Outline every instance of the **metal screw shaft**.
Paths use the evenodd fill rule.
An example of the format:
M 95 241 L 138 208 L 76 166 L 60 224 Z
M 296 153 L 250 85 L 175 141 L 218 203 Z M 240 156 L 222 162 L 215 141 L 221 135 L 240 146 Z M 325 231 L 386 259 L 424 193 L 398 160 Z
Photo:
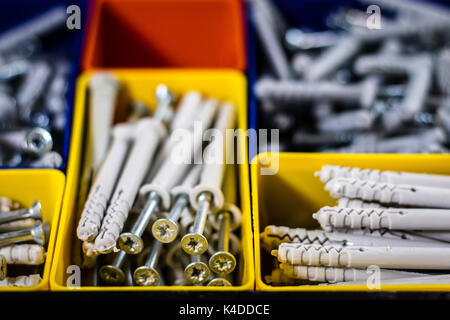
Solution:
M 211 205 L 213 198 L 212 194 L 208 192 L 204 192 L 199 195 L 199 203 L 198 210 L 196 214 L 193 227 L 191 232 L 183 237 L 181 241 L 182 247 L 185 252 L 191 255 L 198 255 L 203 254 L 207 250 L 208 246 L 208 242 L 206 238 L 203 234 L 205 229 L 208 215 L 210 211 Z
M 30 117 L 33 109 L 38 100 L 41 96 L 45 90 L 47 83 L 51 76 L 51 68 L 49 64 L 43 61 L 41 61 L 33 64 L 28 72 L 24 81 L 21 86 L 18 90 L 17 97 L 17 101 L 19 108 L 21 118 L 25 121 L 31 121 Z

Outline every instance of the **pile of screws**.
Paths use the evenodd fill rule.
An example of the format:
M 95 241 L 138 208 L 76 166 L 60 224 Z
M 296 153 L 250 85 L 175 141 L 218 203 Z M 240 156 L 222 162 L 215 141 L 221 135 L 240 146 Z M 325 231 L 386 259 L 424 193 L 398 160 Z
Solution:
M 368 29 L 367 24 L 370 15 L 357 9 L 341 9 L 329 15 L 325 22 L 330 30 L 313 32 L 302 29 L 289 29 L 280 12 L 269 0 L 252 0 L 251 4 L 253 22 L 272 72 L 263 74 L 252 89 L 259 100 L 259 127 L 279 129 L 281 139 L 277 147 L 282 151 L 307 151 L 357 153 L 448 153 L 450 144 L 450 11 L 435 5 L 415 1 L 361 0 L 362 4 L 380 6 L 383 14 L 381 18 L 381 29 Z
M 236 179 L 234 165 L 225 165 L 232 141 L 225 131 L 235 128 L 235 106 L 229 102 L 222 102 L 210 97 L 203 97 L 198 91 L 189 91 L 181 99 L 175 113 L 176 97 L 164 84 L 156 87 L 157 108 L 152 117 L 147 116 L 148 108 L 133 108 L 133 115 L 128 118 L 128 122 L 117 124 L 93 136 L 96 151 L 105 150 L 104 155 L 94 154 L 92 163 L 102 157 L 79 219 L 77 234 L 83 253 L 83 265 L 86 276 L 82 285 L 91 286 L 111 285 L 140 286 L 191 285 L 232 286 L 235 281 L 232 276 L 238 261 L 241 241 L 232 231 L 238 231 L 241 220 L 240 210 L 236 206 Z M 102 109 L 102 113 L 98 114 L 104 121 L 105 115 L 113 115 L 121 82 L 111 74 L 98 73 L 91 78 L 89 85 L 91 111 Z M 203 142 L 209 128 L 214 128 L 214 139 L 205 146 Z M 210 161 L 202 165 L 193 163 L 202 156 Z M 230 181 L 234 187 L 222 190 Z
M 67 16 L 65 9 L 61 7 L 56 7 L 9 30 L 0 34 L 0 166 L 13 167 L 47 167 L 56 168 L 61 166 L 63 160 L 61 156 L 63 145 L 64 134 L 67 124 L 67 113 L 66 96 L 68 77 L 70 66 L 66 50 L 61 50 L 57 44 L 63 41 Z
M 264 280 L 274 285 L 299 285 L 303 284 L 342 285 L 366 285 L 376 271 L 378 276 L 378 284 L 439 284 L 450 283 L 449 262 L 447 255 L 450 251 L 450 176 L 374 170 L 326 165 L 316 174 L 326 186 L 332 197 L 339 199 L 336 207 L 323 207 L 313 216 L 319 223 L 323 230 L 309 230 L 298 228 L 267 226 L 261 236 L 262 247 L 276 257 L 280 265 Z
M 42 279 L 41 277 L 45 261 L 47 244 L 49 237 L 49 227 L 46 222 L 42 222 L 41 211 L 41 204 L 36 200 L 30 208 L 21 209 L 21 204 L 7 197 L 0 197 L 0 287 L 29 287 L 37 285 Z

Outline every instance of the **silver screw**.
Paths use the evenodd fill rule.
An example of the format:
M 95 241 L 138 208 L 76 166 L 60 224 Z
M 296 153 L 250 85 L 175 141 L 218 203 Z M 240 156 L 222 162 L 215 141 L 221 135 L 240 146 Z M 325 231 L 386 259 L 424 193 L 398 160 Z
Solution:
M 23 242 L 32 241 L 42 246 L 46 244 L 46 240 L 48 237 L 48 231 L 49 233 L 48 225 L 45 223 L 37 222 L 33 228 L 0 234 L 0 247 Z
M 155 238 L 159 241 L 165 243 L 169 243 L 173 242 L 176 238 L 178 234 L 178 227 L 177 222 L 181 216 L 182 212 L 188 205 L 189 201 L 189 197 L 183 193 L 182 195 L 178 196 L 176 201 L 171 210 L 168 217 L 159 219 L 155 221 L 152 227 L 152 233 Z
M 316 119 L 321 119 L 319 118 L 330 116 L 333 112 L 333 104 L 329 102 L 325 101 L 321 101 L 321 102 L 316 103 L 313 110 L 314 115 Z
M 126 261 L 127 253 L 121 250 L 116 255 L 113 261 L 110 265 L 103 265 L 99 270 L 99 275 L 102 280 L 107 283 L 113 285 L 120 285 L 124 283 L 126 279 L 125 273 L 122 269 L 122 267 Z
M 7 125 L 11 125 L 11 122 L 15 122 L 16 118 L 17 118 L 16 101 L 8 94 L 7 93 L 0 90 L 0 120 L 1 126 Z
M 142 211 L 137 220 L 133 226 L 130 232 L 123 233 L 119 236 L 118 243 L 119 247 L 124 251 L 129 254 L 136 254 L 140 253 L 143 249 L 144 245 L 142 238 L 141 238 L 154 212 L 158 209 L 161 199 L 159 195 L 154 191 L 152 191 Z
M 191 255 L 201 255 L 207 250 L 208 246 L 208 241 L 203 234 L 205 229 L 206 224 L 208 215 L 210 211 L 212 199 L 213 199 L 212 194 L 208 192 L 204 192 L 199 195 L 198 199 L 199 203 L 197 212 L 195 218 L 193 227 L 191 232 L 182 237 L 181 243 L 183 250 L 187 253 Z
M 7 262 L 4 256 L 2 255 L 0 255 L 0 280 L 6 279 L 5 278 L 7 274 Z
M 130 232 L 120 234 L 118 241 L 118 246 L 128 254 L 139 254 L 143 249 L 143 242 L 141 238 L 148 225 L 153 214 L 159 207 L 161 202 L 161 197 L 156 191 L 151 191 L 143 210 L 134 224 Z M 166 85 L 161 84 L 156 87 L 156 98 L 158 101 L 158 106 L 153 117 L 155 119 L 161 120 L 163 122 L 169 122 L 172 120 L 174 113 L 172 106 L 176 98 Z
M 152 249 L 148 258 L 144 265 L 137 268 L 134 272 L 133 278 L 138 285 L 143 286 L 153 286 L 158 285 L 160 278 L 159 272 L 156 269 L 157 264 L 162 247 L 162 243 L 154 239 Z
M 39 61 L 34 63 L 33 63 L 30 69 L 27 73 L 25 78 L 22 84 L 19 88 L 17 94 L 17 102 L 19 107 L 19 111 L 21 118 L 25 121 L 30 121 L 32 110 L 43 93 L 46 87 L 47 83 L 50 78 L 51 74 L 51 68 L 49 64 L 43 61 Z
M 450 13 L 449 10 L 442 6 L 422 1 L 409 2 L 405 2 L 401 0 L 361 0 L 365 3 L 372 4 L 376 4 L 392 10 L 394 10 L 400 13 L 409 13 L 414 19 L 419 17 L 423 20 L 428 21 L 434 21 L 444 23 L 450 25 L 449 17 Z
M 34 201 L 30 208 L 18 210 L 0 214 L 0 224 L 21 219 L 32 218 L 38 220 L 42 219 L 41 218 L 41 205 L 39 201 Z
M 229 241 L 231 229 L 231 217 L 229 212 L 226 211 L 218 213 L 217 219 L 219 220 L 220 230 L 219 228 L 218 252 L 214 253 L 209 260 L 209 266 L 214 272 L 218 274 L 225 275 L 231 273 L 235 269 L 236 265 L 236 260 L 234 256 L 229 251 Z
M 319 118 L 318 119 L 317 128 L 322 132 L 331 132 L 354 131 L 369 130 L 372 126 L 375 119 L 375 115 L 371 112 L 367 110 L 354 110 L 333 114 L 335 113 Z
M 30 66 L 28 61 L 24 59 L 16 59 L 0 66 L 0 82 L 4 81 L 8 81 L 16 77 L 24 74 L 28 71 Z
M 206 283 L 209 279 L 211 274 L 211 272 L 207 264 L 201 261 L 201 256 L 199 255 L 192 255 L 191 258 L 191 263 L 186 267 L 184 272 L 187 280 L 193 284 L 202 284 Z
M 10 167 L 16 167 L 20 165 L 23 161 L 22 155 L 20 154 L 13 154 L 11 158 L 10 157 L 6 163 L 5 161 L 5 166 Z

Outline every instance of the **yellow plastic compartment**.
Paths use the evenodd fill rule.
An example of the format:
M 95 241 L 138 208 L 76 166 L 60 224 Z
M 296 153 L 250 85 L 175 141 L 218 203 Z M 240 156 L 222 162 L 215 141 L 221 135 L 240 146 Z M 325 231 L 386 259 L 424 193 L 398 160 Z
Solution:
M 319 228 L 318 224 L 311 215 L 323 206 L 336 204 L 336 200 L 332 198 L 324 188 L 324 184 L 313 174 L 326 164 L 385 170 L 391 170 L 415 172 L 419 173 L 450 174 L 450 155 L 402 155 L 382 154 L 378 155 L 368 154 L 364 155 L 346 154 L 294 153 L 279 153 L 279 160 L 265 161 L 273 154 L 259 154 L 251 162 L 251 175 L 254 236 L 256 289 L 262 291 L 423 291 L 450 291 L 450 285 L 384 285 L 379 289 L 370 290 L 365 286 L 272 286 L 265 283 L 263 277 L 271 272 L 275 258 L 270 255 L 260 248 L 259 236 L 266 226 L 270 224 L 282 226 L 307 228 L 308 229 Z M 271 165 L 279 168 L 278 173 L 274 175 L 261 175 L 261 170 Z
M 18 201 L 25 206 L 28 207 L 36 200 L 40 201 L 42 208 L 42 214 L 43 220 L 48 222 L 51 228 L 43 274 L 42 276 L 43 280 L 36 286 L 23 288 L 19 287 L 0 287 L 0 292 L 9 291 L 34 291 L 39 290 L 44 291 L 49 289 L 49 280 L 51 267 L 56 239 L 61 207 L 64 191 L 65 175 L 58 170 L 0 170 L 0 196 L 6 196 Z
M 239 164 L 239 181 L 234 181 L 234 188 L 239 189 L 240 206 L 243 216 L 241 231 L 242 248 L 240 258 L 239 273 L 240 285 L 231 287 L 166 286 L 156 287 L 85 287 L 75 288 L 66 286 L 67 276 L 66 270 L 71 263 L 71 250 L 77 224 L 74 206 L 79 188 L 80 158 L 82 151 L 82 137 L 85 125 L 84 121 L 86 100 L 86 88 L 92 72 L 87 72 L 79 78 L 77 85 L 73 131 L 68 166 L 67 185 L 63 208 L 58 240 L 56 245 L 54 262 L 50 277 L 51 290 L 66 291 L 70 290 L 109 291 L 236 291 L 254 290 L 254 268 L 252 238 L 249 178 L 247 148 L 244 135 L 240 136 L 240 151 L 245 157 L 246 164 Z M 190 90 L 199 90 L 203 95 L 233 102 L 238 109 L 238 127 L 245 130 L 247 126 L 246 103 L 246 80 L 240 72 L 224 70 L 182 70 L 149 69 L 143 70 L 108 70 L 118 77 L 125 88 L 122 92 L 116 114 L 116 121 L 125 120 L 127 103 L 134 99 L 144 102 L 154 110 L 156 103 L 154 97 L 154 93 L 156 85 L 163 83 L 169 86 L 178 96 Z

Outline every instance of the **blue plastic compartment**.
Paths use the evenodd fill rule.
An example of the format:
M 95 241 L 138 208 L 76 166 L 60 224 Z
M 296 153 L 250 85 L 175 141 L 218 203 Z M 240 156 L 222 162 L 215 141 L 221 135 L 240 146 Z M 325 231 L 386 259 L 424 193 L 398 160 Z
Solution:
M 67 30 L 62 32 L 62 34 L 57 36 L 55 43 L 46 42 L 45 47 L 50 52 L 57 51 L 65 54 L 69 57 L 71 66 L 68 78 L 68 86 L 66 95 L 67 113 L 67 124 L 63 133 L 63 137 L 61 155 L 63 159 L 63 164 L 57 169 L 65 170 L 69 153 L 75 90 L 76 82 L 80 69 L 80 63 L 83 46 L 83 40 L 86 27 L 87 29 L 88 13 L 88 0 L 1 0 L 0 5 L 0 34 L 11 29 L 21 24 L 29 19 L 39 15 L 54 7 L 61 6 L 67 7 L 71 5 L 78 5 L 81 10 L 81 30 Z M 7 169 L 12 167 L 3 167 Z

